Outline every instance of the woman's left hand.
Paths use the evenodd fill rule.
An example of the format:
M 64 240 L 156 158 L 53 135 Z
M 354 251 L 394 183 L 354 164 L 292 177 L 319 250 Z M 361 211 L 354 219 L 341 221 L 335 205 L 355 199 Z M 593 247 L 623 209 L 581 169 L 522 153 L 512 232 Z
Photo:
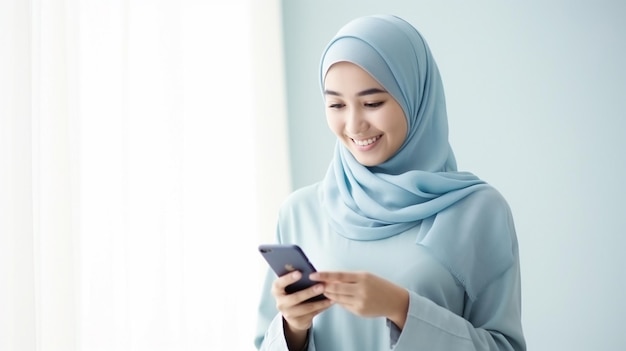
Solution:
M 409 297 L 406 289 L 368 272 L 318 272 L 310 275 L 310 279 L 324 283 L 324 295 L 333 301 L 356 315 L 364 317 L 378 317 L 383 316 L 389 319 L 402 329 L 405 322 L 408 309 Z

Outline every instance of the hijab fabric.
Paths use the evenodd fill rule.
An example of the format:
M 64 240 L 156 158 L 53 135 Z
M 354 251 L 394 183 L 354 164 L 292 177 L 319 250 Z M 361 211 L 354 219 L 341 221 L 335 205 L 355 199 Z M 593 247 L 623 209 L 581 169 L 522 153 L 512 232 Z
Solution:
M 402 19 L 388 14 L 356 18 L 341 29 L 327 46 L 322 56 L 320 68 L 320 81 L 323 92 L 325 74 L 334 63 L 345 61 L 358 65 L 379 82 L 401 106 L 407 119 L 408 129 L 406 140 L 394 156 L 380 165 L 369 167 L 361 165 L 339 140 L 336 145 L 333 159 L 322 183 L 321 200 L 332 230 L 351 240 L 369 241 L 389 238 L 417 226 L 415 243 L 426 248 L 463 284 L 469 297 L 473 299 L 492 281 L 513 264 L 517 249 L 517 242 L 512 216 L 507 202 L 495 189 L 471 173 L 457 171 L 455 158 L 448 141 L 447 115 L 442 81 L 436 64 L 426 43 L 414 27 Z
M 355 19 L 344 26 L 328 44 L 322 56 L 320 71 L 320 83 L 324 91 L 324 79 L 329 68 L 335 63 L 345 61 L 358 65 L 380 83 L 402 107 L 408 123 L 408 133 L 403 145 L 393 157 L 378 166 L 368 167 L 361 165 L 339 140 L 336 145 L 333 159 L 324 180 L 324 204 L 333 229 L 347 238 L 358 240 L 378 240 L 401 233 L 454 204 L 480 188 L 484 182 L 472 174 L 465 172 L 457 172 L 455 158 L 448 141 L 448 130 L 444 91 L 439 71 L 427 44 L 415 28 L 403 19 L 389 15 L 376 15 Z

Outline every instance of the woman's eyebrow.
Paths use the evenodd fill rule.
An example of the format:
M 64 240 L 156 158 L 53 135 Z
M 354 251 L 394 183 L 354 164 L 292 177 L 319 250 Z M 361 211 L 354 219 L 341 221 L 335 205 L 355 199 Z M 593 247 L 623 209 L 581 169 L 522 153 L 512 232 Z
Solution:
M 386 91 L 382 89 L 376 88 L 370 88 L 372 89 L 367 89 L 357 93 L 357 96 L 362 96 L 375 94 L 382 93 L 386 93 Z
M 363 96 L 375 94 L 384 93 L 388 93 L 384 90 L 379 88 L 371 88 L 362 91 L 356 94 L 356 96 Z M 343 95 L 335 91 L 326 89 L 324 92 L 325 95 L 328 95 L 341 96 Z

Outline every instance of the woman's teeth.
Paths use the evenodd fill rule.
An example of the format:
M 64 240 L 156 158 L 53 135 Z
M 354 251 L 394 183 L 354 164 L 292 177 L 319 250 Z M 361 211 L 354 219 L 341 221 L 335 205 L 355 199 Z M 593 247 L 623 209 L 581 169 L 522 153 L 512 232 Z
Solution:
M 357 145 L 362 146 L 366 146 L 371 144 L 378 140 L 380 136 L 375 136 L 377 137 L 369 138 L 371 139 L 359 140 L 353 139 L 353 140 Z

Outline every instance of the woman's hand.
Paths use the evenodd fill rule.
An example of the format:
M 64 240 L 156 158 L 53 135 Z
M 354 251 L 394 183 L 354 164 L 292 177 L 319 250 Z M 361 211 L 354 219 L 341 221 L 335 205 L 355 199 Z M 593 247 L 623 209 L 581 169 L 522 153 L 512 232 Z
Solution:
M 326 300 L 302 303 L 306 300 L 324 292 L 324 285 L 320 283 L 306 289 L 290 294 L 285 293 L 285 287 L 297 281 L 301 278 L 301 274 L 298 270 L 280 277 L 275 280 L 272 286 L 272 294 L 275 298 L 277 308 L 283 316 L 285 337 L 290 350 L 297 349 L 301 349 L 305 342 L 308 329 L 312 327 L 312 321 L 314 317 L 331 306 L 332 300 Z
M 401 330 L 404 326 L 408 309 L 409 299 L 408 292 L 403 288 L 368 272 L 320 272 L 311 274 L 310 279 L 324 283 L 324 295 L 341 306 L 358 316 L 367 317 L 385 317 L 395 323 Z

